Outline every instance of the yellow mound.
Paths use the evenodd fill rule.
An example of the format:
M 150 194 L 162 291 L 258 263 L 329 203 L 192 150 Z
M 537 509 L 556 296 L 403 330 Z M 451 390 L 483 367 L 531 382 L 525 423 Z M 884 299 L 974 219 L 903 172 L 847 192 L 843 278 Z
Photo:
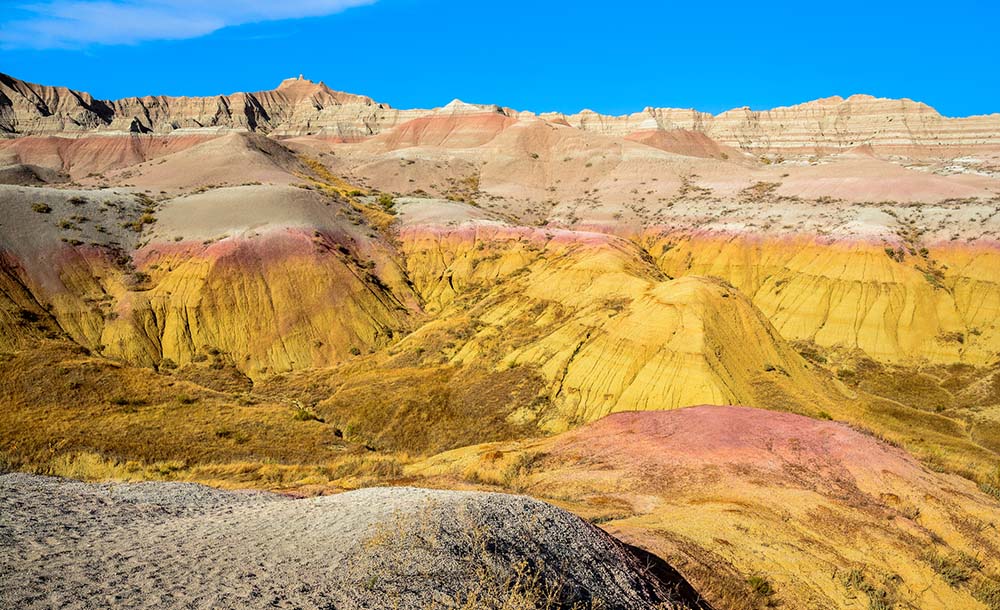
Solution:
M 819 381 L 748 299 L 719 279 L 690 277 L 671 281 L 662 276 L 633 243 L 606 236 L 562 233 L 547 240 L 544 230 L 533 232 L 470 225 L 451 231 L 415 228 L 403 234 L 408 266 L 419 290 L 441 309 L 436 321 L 403 340 L 400 349 L 413 349 L 430 342 L 432 334 L 452 325 L 469 328 L 445 356 L 449 362 L 460 365 L 537 366 L 548 383 L 547 398 L 560 416 L 548 426 L 557 430 L 574 421 L 589 421 L 615 411 L 670 408 L 705 403 L 779 404 L 816 413 L 839 395 L 834 384 Z

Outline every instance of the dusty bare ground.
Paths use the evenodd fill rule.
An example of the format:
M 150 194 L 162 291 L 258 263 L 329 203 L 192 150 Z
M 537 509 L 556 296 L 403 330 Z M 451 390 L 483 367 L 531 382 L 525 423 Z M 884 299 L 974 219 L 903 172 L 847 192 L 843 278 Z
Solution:
M 502 494 L 424 490 L 413 488 L 371 488 L 334 496 L 300 499 L 257 492 L 224 492 L 193 484 L 159 483 L 96 485 L 10 473 L 0 478 L 0 606 L 7 608 L 474 608 L 703 608 L 690 586 L 666 564 L 633 550 L 568 512 L 529 498 Z

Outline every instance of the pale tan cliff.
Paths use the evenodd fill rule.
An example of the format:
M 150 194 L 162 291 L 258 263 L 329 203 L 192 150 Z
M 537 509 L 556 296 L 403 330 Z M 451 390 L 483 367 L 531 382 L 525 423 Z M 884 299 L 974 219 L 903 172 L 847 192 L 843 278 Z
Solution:
M 180 97 L 158 96 L 132 97 L 114 101 L 95 100 L 91 95 L 60 87 L 52 87 L 27 83 L 0 73 L 0 133 L 7 136 L 36 135 L 56 135 L 75 136 L 94 132 L 117 133 L 153 133 L 162 134 L 194 129 L 256 131 L 278 135 L 323 135 L 348 139 L 365 137 L 424 113 L 420 111 L 400 111 L 366 97 L 334 91 L 322 83 L 315 83 L 301 78 L 284 80 L 276 90 L 206 97 Z
M 96 100 L 89 94 L 64 88 L 31 84 L 0 73 L 0 136 L 45 135 L 76 136 L 89 133 L 172 133 L 190 130 L 253 131 L 279 136 L 315 135 L 352 141 L 381 133 L 413 119 L 441 115 L 478 113 L 503 115 L 512 119 L 534 118 L 536 114 L 490 105 L 467 104 L 457 100 L 440 109 L 399 110 L 360 95 L 339 92 L 301 77 L 284 80 L 276 90 L 205 97 L 146 96 L 110 101 Z M 782 156 L 816 156 L 861 149 L 887 154 L 917 157 L 952 157 L 983 150 L 1000 150 L 1000 114 L 955 118 L 945 117 L 926 104 L 906 99 L 885 99 L 853 94 L 849 98 L 833 97 L 760 112 L 744 107 L 714 115 L 692 109 L 650 108 L 630 115 L 608 116 L 585 110 L 577 114 L 543 113 L 537 116 L 548 122 L 615 137 L 654 131 L 701 134 L 719 144 L 759 155 Z
M 639 131 L 654 129 L 667 130 L 683 129 L 702 133 L 721 144 L 759 153 L 823 155 L 869 145 L 883 152 L 910 156 L 918 154 L 953 154 L 957 151 L 1000 147 L 1000 114 L 955 118 L 944 117 L 928 105 L 907 99 L 886 99 L 863 95 L 853 95 L 847 98 L 832 97 L 787 107 L 756 111 L 743 107 L 714 115 L 689 109 L 647 108 L 642 112 L 621 116 L 605 116 L 587 110 L 574 115 L 543 114 L 543 118 L 560 119 L 577 128 L 621 137 Z

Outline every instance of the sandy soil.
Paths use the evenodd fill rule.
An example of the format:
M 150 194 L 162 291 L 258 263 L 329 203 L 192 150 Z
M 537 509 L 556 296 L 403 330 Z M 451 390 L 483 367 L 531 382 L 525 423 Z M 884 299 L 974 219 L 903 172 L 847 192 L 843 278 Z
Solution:
M 525 497 L 482 493 L 423 490 L 412 488 L 372 488 L 333 496 L 299 499 L 260 493 L 219 491 L 193 484 L 156 483 L 96 485 L 18 474 L 0 475 L 0 606 L 7 608 L 400 608 L 481 607 L 529 608 L 534 595 L 553 593 L 564 603 L 603 601 L 603 608 L 648 608 L 671 597 L 693 599 L 694 592 L 669 566 L 627 548 L 607 534 L 563 510 Z

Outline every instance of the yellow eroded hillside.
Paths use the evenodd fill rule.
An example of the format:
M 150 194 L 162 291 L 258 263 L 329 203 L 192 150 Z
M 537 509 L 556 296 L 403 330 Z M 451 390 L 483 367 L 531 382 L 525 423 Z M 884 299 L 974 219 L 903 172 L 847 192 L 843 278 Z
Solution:
M 924 360 L 935 362 L 964 362 L 980 366 L 994 362 L 1000 352 L 1000 330 L 996 322 L 1000 313 L 1000 282 L 995 270 L 1000 268 L 1000 251 L 988 246 L 942 246 L 908 250 L 906 244 L 897 246 L 846 241 L 830 243 L 814 237 L 791 237 L 784 239 L 760 239 L 751 236 L 685 235 L 658 236 L 649 246 L 661 269 L 670 276 L 707 275 L 726 279 L 749 297 L 787 340 L 808 340 L 825 347 L 857 348 L 878 361 L 903 363 Z
M 453 318 L 472 319 L 471 330 L 455 347 L 448 361 L 459 365 L 536 366 L 548 382 L 548 399 L 560 416 L 549 427 L 559 429 L 569 422 L 590 421 L 615 411 L 674 408 L 694 404 L 780 404 L 808 412 L 818 412 L 839 393 L 833 384 L 821 382 L 746 297 L 721 280 L 699 276 L 668 280 L 635 244 L 619 238 L 593 234 L 579 235 L 465 226 L 454 230 L 416 229 L 403 234 L 404 252 L 419 289 L 435 297 L 439 321 L 407 337 L 399 346 L 404 349 L 427 341 L 430 334 Z

